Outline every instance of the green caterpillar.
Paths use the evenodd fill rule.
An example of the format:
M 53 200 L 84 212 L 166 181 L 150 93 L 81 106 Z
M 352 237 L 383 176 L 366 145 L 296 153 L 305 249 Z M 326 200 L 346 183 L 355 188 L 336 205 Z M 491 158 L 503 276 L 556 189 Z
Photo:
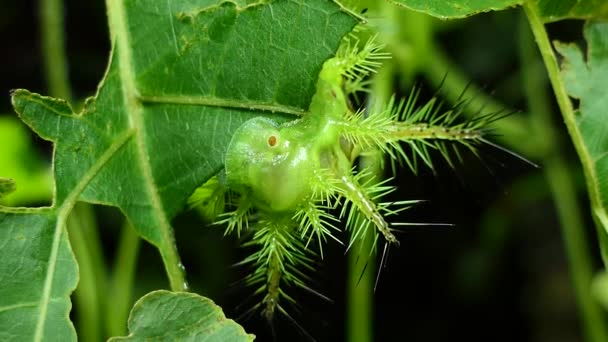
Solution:
M 357 157 L 377 149 L 388 154 L 393 161 L 405 162 L 413 168 L 417 167 L 418 159 L 430 166 L 429 149 L 438 149 L 452 164 L 445 144 L 455 141 L 473 150 L 476 143 L 484 142 L 483 127 L 494 118 L 488 117 L 459 124 L 454 122 L 460 113 L 457 109 L 440 114 L 434 100 L 415 110 L 416 92 L 405 102 L 396 103 L 392 99 L 383 111 L 352 111 L 348 97 L 353 91 L 364 89 L 364 79 L 380 67 L 380 60 L 388 57 L 372 39 L 359 50 L 357 44 L 344 44 L 335 57 L 325 62 L 319 75 L 316 89 L 307 114 L 297 120 L 282 124 L 266 118 L 254 118 L 243 124 L 234 134 L 225 157 L 225 178 L 222 182 L 212 181 L 211 188 L 224 185 L 231 192 L 230 201 L 235 210 L 222 215 L 217 223 L 227 224 L 226 234 L 248 231 L 253 234 L 246 245 L 257 250 L 241 263 L 252 265 L 256 269 L 245 281 L 256 287 L 256 293 L 263 294 L 263 300 L 254 308 L 261 308 L 264 316 L 271 322 L 276 311 L 287 314 L 281 304 L 282 300 L 294 301 L 283 289 L 292 285 L 310 290 L 304 281 L 316 254 L 308 246 L 314 238 L 323 257 L 322 248 L 329 238 L 341 242 L 335 235 L 339 231 L 338 224 L 343 218 L 349 236 L 348 247 L 365 239 L 368 234 L 373 234 L 374 248 L 382 237 L 386 246 L 399 244 L 386 217 L 406 208 L 417 201 L 383 202 L 382 197 L 395 189 L 385 181 L 379 183 L 372 180 L 367 170 L 356 170 L 354 163 Z M 340 203 L 343 208 L 337 218 L 331 213 Z M 408 155 L 404 146 L 409 146 L 414 153 Z M 204 194 L 217 193 L 207 188 Z

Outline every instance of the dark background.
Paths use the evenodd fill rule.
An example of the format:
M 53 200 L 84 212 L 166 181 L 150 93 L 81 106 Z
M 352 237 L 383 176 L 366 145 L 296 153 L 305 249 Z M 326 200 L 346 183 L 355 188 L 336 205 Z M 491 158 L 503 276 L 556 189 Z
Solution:
M 472 157 L 454 171 L 440 163 L 436 174 L 424 169 L 417 178 L 406 168 L 395 179 L 401 188 L 398 197 L 406 199 L 425 199 L 429 201 L 404 214 L 409 221 L 454 223 L 455 227 L 416 227 L 399 234 L 401 246 L 392 250 L 375 295 L 375 335 L 377 341 L 581 341 L 582 336 L 559 228 L 550 196 L 540 172 L 509 155 L 491 148 L 482 148 L 483 163 Z M 439 36 L 442 45 L 476 83 L 513 108 L 525 110 L 525 99 L 518 83 L 518 62 L 515 31 L 520 13 L 517 9 L 499 13 L 479 15 L 464 21 Z M 210 297 L 223 307 L 228 317 L 237 317 L 255 302 L 249 289 L 231 285 L 249 270 L 231 266 L 246 254 L 233 237 L 224 238 L 221 229 L 206 227 L 195 212 L 186 212 L 173 221 L 178 245 L 193 290 Z M 23 87 L 43 94 L 48 93 L 43 76 L 37 3 L 33 1 L 2 1 L 0 13 L 0 35 L 3 45 L 0 61 L 0 114 L 12 115 L 9 90 Z M 67 54 L 70 68 L 70 81 L 77 101 L 93 94 L 106 66 L 110 48 L 104 3 L 100 1 L 66 1 Z M 293 292 L 300 304 L 299 312 L 292 308 L 293 317 L 318 341 L 339 341 L 345 339 L 346 258 L 341 246 L 329 243 L 325 260 L 319 264 L 313 287 L 334 300 L 329 303 L 301 291 Z M 138 262 L 136 298 L 151 290 L 167 286 L 161 261 L 155 249 L 145 243 Z M 122 220 L 116 209 L 98 207 L 96 210 L 109 266 Z M 552 37 L 569 41 L 580 39 L 580 23 L 567 21 L 549 26 Z M 270 329 L 257 314 L 240 322 L 261 341 L 271 340 Z M 306 339 L 287 319 L 279 317 L 276 325 L 277 341 Z M 31 134 L 41 154 L 50 162 L 51 145 Z M 592 223 L 588 217 L 588 236 L 596 258 L 596 267 L 600 265 Z M 589 213 L 583 182 L 579 174 L 579 198 L 585 214 Z M 564 152 L 575 167 L 579 163 L 570 148 Z M 420 79 L 424 92 L 431 92 L 424 79 Z

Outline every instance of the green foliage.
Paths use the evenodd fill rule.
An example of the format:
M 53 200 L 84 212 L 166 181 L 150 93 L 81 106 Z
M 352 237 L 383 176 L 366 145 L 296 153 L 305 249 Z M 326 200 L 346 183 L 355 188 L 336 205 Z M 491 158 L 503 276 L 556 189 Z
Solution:
M 385 0 L 394 4 L 425 13 L 442 19 L 455 18 L 461 18 L 479 13 L 490 11 L 501 10 L 522 4 L 522 0 L 447 0 L 449 1 L 439 0 Z
M 78 337 L 70 320 L 71 296 L 79 278 L 78 267 L 94 264 L 75 260 L 66 231 L 67 218 L 78 201 L 118 207 L 141 236 L 159 249 L 173 291 L 188 289 L 170 222 L 189 203 L 210 220 L 219 215 L 216 224 L 226 224 L 226 234 L 245 235 L 251 254 L 242 262 L 255 270 L 244 280 L 264 297 L 257 306 L 269 321 L 277 311 L 288 314 L 278 302 L 294 300 L 283 288 L 298 286 L 309 290 L 307 281 L 314 268 L 316 245 L 322 258 L 324 243 L 334 240 L 366 253 L 380 242 L 398 244 L 392 231 L 407 223 L 390 223 L 387 218 L 417 202 L 381 200 L 396 187 L 375 177 L 372 168 L 355 167 L 356 158 L 382 153 L 416 171 L 421 164 L 433 167 L 433 151 L 437 151 L 453 166 L 458 144 L 472 151 L 485 140 L 486 125 L 500 116 L 492 115 L 457 122 L 467 111 L 465 103 L 456 103 L 452 110 L 443 111 L 435 99 L 418 108 L 415 90 L 408 101 L 384 98 L 365 110 L 355 109 L 362 91 L 377 95 L 369 86 L 372 75 L 388 58 L 371 39 L 365 46 L 340 41 L 363 19 L 336 0 L 206 1 L 107 0 L 112 47 L 109 65 L 96 94 L 76 113 L 67 102 L 18 89 L 11 94 L 15 111 L 39 136 L 54 143 L 53 166 L 55 189 L 50 208 L 0 208 L 0 340 L 71 341 Z M 442 18 L 456 18 L 523 5 L 548 69 L 564 117 L 585 171 L 594 217 L 600 228 L 600 243 L 608 257 L 608 127 L 605 121 L 608 31 L 605 21 L 588 21 L 584 28 L 588 47 L 587 59 L 576 45 L 555 44 L 564 59 L 561 76 L 543 24 L 562 19 L 607 19 L 608 3 L 598 0 L 477 0 L 449 1 L 387 0 L 393 4 Z M 113 340 L 207 339 L 220 341 L 253 339 L 209 300 L 194 294 L 160 291 L 147 294 L 134 306 L 129 322 L 130 335 Z M 9 121 L 0 121 L 0 178 L 0 195 L 3 204 L 13 205 L 50 198 L 51 179 L 29 144 L 26 133 Z M 432 45 L 428 20 L 408 27 L 418 53 L 416 67 L 442 58 Z M 57 64 L 53 93 L 69 96 L 58 21 L 46 12 L 44 19 L 58 26 L 47 42 L 59 42 L 47 64 Z M 578 295 L 591 340 L 605 341 L 605 328 L 593 301 Z M 578 294 L 589 290 L 587 250 L 579 247 L 569 250 Z M 555 164 L 552 139 L 538 154 L 550 167 Z M 389 63 L 407 69 L 408 48 L 392 49 L 398 61 Z M 602 274 L 594 287 L 598 299 L 606 302 L 606 279 Z M 574 208 L 555 191 L 559 210 L 577 213 Z M 383 8 L 378 2 L 350 1 L 359 7 Z M 568 95 L 581 101 L 575 120 Z M 348 239 L 339 238 L 339 221 L 344 221 Z M 535 140 L 511 138 L 517 148 Z M 581 238 L 567 232 L 566 239 L 576 244 Z M 567 178 L 567 171 L 552 179 L 549 166 L 549 181 Z M 528 124 L 515 126 L 519 132 L 532 130 Z M 333 209 L 342 204 L 339 216 Z M 226 205 L 234 211 L 222 213 Z
M 115 337 L 110 339 L 111 342 L 122 341 L 212 341 L 222 342 L 227 341 L 235 342 L 246 341 L 253 341 L 255 337 L 245 332 L 242 327 L 232 320 L 226 318 L 220 307 L 216 305 L 209 299 L 190 293 L 169 292 L 161 290 L 152 292 L 143 297 L 134 305 L 128 321 L 129 335 L 125 337 Z
M 222 167 L 224 151 L 235 129 L 246 120 L 270 110 L 279 114 L 297 114 L 303 111 L 314 90 L 313 75 L 337 47 L 341 39 L 359 20 L 331 1 L 315 0 L 304 3 L 291 1 L 251 4 L 243 7 L 227 1 L 204 7 L 192 1 L 171 2 L 172 7 L 157 6 L 155 1 L 109 1 L 110 24 L 114 35 L 114 46 L 108 69 L 95 97 L 88 100 L 82 113 L 75 113 L 66 102 L 20 90 L 13 92 L 13 106 L 22 119 L 43 138 L 54 142 L 54 168 L 56 188 L 53 206 L 47 209 L 0 209 L 0 241 L 5 242 L 0 253 L 3 274 L 12 274 L 0 296 L 0 323 L 11 339 L 40 340 L 51 335 L 60 340 L 75 340 L 75 334 L 68 318 L 69 296 L 76 284 L 77 270 L 65 232 L 66 219 L 77 200 L 119 207 L 141 236 L 159 248 L 173 290 L 187 289 L 169 222 L 183 207 L 189 195 Z M 288 34 L 280 23 L 287 18 L 295 19 Z M 323 25 L 330 17 L 333 25 Z M 312 51 L 309 46 L 324 46 Z M 260 44 L 260 39 L 273 44 Z M 23 261 L 22 255 L 32 256 Z
M 0 289 L 0 328 L 2 340 L 23 341 L 71 341 L 76 339 L 76 334 L 69 318 L 71 303 L 69 297 L 76 286 L 78 277 L 76 261 L 71 252 L 68 239 L 60 222 L 67 214 L 65 208 L 59 208 L 59 215 L 56 209 L 29 209 L 20 211 L 3 208 L 0 214 L 0 240 L 2 244 L 0 251 L 0 277 L 2 285 Z
M 540 13 L 546 22 L 550 22 L 567 19 L 579 19 L 608 18 L 608 2 L 601 0 L 534 0 L 537 4 Z
M 586 59 L 578 46 L 571 44 L 555 43 L 556 49 L 564 58 L 562 65 L 562 74 L 568 94 L 574 98 L 579 99 L 580 105 L 576 112 L 576 127 L 578 135 L 574 135 L 582 147 L 582 158 L 592 201 L 592 210 L 597 222 L 602 228 L 599 233 L 603 235 L 608 234 L 608 120 L 606 120 L 606 110 L 608 106 L 608 97 L 606 97 L 606 81 L 608 77 L 608 22 L 592 21 L 585 24 L 584 35 L 588 45 Z
M 607 150 L 605 121 L 603 117 L 607 103 L 603 95 L 605 87 L 603 83 L 607 77 L 604 64 L 608 56 L 604 53 L 608 33 L 605 22 L 596 19 L 608 19 L 608 3 L 600 0 L 571 1 L 551 0 L 531 0 L 524 2 L 513 2 L 512 5 L 523 4 L 535 35 L 551 79 L 561 111 L 570 130 L 570 134 L 578 151 L 586 174 L 594 218 L 600 228 L 600 242 L 605 261 L 607 260 L 608 222 L 605 179 L 608 173 L 604 156 Z M 566 45 L 556 42 L 556 49 L 565 57 L 561 79 L 558 74 L 556 59 L 550 47 L 544 23 L 573 18 L 584 19 L 594 19 L 598 21 L 587 21 L 585 25 L 585 37 L 589 45 L 588 57 L 586 63 L 579 48 L 572 44 Z M 387 0 L 440 18 L 458 18 L 464 14 L 452 11 L 454 7 L 460 9 L 466 8 L 468 12 L 473 13 L 471 3 L 464 1 L 457 1 L 455 5 L 449 2 L 442 2 L 438 5 L 433 2 L 423 2 L 404 0 Z M 477 3 L 476 11 L 484 11 L 502 9 L 496 2 Z M 581 104 L 575 120 L 571 102 L 567 95 L 579 99 Z
M 465 0 L 451 0 L 447 1 L 439 0 L 384 0 L 399 6 L 403 6 L 413 10 L 419 11 L 442 19 L 448 19 L 461 18 L 484 12 L 502 10 L 512 8 L 522 4 L 527 1 L 537 4 L 540 14 L 545 22 L 550 22 L 567 19 L 579 19 L 608 18 L 608 3 L 603 0 Z
M 592 287 L 592 291 L 594 295 L 596 300 L 600 303 L 605 310 L 608 310 L 608 272 L 603 271 L 598 273 L 595 277 L 593 281 Z

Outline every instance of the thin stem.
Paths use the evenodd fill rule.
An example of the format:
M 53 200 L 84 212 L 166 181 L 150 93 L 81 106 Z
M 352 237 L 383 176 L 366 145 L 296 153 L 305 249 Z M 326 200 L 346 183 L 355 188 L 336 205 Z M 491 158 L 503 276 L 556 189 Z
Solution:
M 68 76 L 68 65 L 65 50 L 65 45 L 63 21 L 64 13 L 62 0 L 41 0 L 40 7 L 42 50 L 44 57 L 44 70 L 49 92 L 51 96 L 63 98 L 69 101 L 71 98 L 71 91 Z
M 601 199 L 598 190 L 592 182 L 597 179 L 594 171 L 592 159 L 584 145 L 584 140 L 576 124 L 576 119 L 573 107 L 566 90 L 565 84 L 560 76 L 559 67 L 543 23 L 538 13 L 535 3 L 531 1 L 525 1 L 524 7 L 530 26 L 544 62 L 546 68 L 563 118 L 574 146 L 581 161 L 587 182 L 587 186 L 589 193 L 592 207 L 595 208 L 601 207 Z
M 73 251 L 78 262 L 80 280 L 78 286 L 74 292 L 76 311 L 78 316 L 79 336 L 86 341 L 102 341 L 101 312 L 100 300 L 105 292 L 104 286 L 106 274 L 95 217 L 91 206 L 84 203 L 77 203 L 74 207 L 67 222 L 67 228 Z M 72 95 L 68 74 L 68 62 L 66 57 L 65 40 L 64 34 L 65 30 L 63 21 L 64 15 L 63 0 L 40 0 L 40 10 L 42 51 L 44 56 L 44 71 L 50 95 L 70 100 Z
M 376 258 L 371 254 L 368 258 L 366 252 L 358 253 L 352 250 L 348 255 L 347 302 L 347 341 L 352 342 L 368 342 L 373 341 L 373 288 L 374 274 L 376 270 L 375 263 Z M 361 242 L 361 251 L 369 251 L 372 247 L 374 234 L 367 234 L 366 238 Z
M 575 186 L 569 171 L 568 165 L 561 152 L 560 141 L 551 120 L 551 113 L 549 107 L 549 97 L 545 89 L 545 78 L 535 70 L 535 62 L 538 58 L 534 47 L 534 43 L 523 19 L 520 31 L 520 47 L 522 62 L 522 83 L 528 98 L 530 112 L 533 114 L 532 121 L 535 134 L 550 142 L 551 150 L 547 150 L 543 158 L 544 170 L 555 204 L 561 225 L 566 252 L 568 258 L 575 294 L 582 317 L 586 340 L 597 342 L 608 340 L 608 336 L 599 305 L 595 301 L 590 290 L 593 278 L 593 271 L 591 258 L 585 234 L 585 227 L 580 209 L 576 199 L 577 195 Z M 565 119 L 570 113 L 573 117 L 572 107 L 560 77 L 555 58 L 551 49 L 545 29 L 532 4 L 528 3 L 524 7 L 537 42 L 539 46 L 561 109 Z
M 136 267 L 141 239 L 126 220 L 122 229 L 112 275 L 109 282 L 108 291 L 112 296 L 113 301 L 106 301 L 106 329 L 109 336 L 122 336 L 127 334 L 127 321 L 130 309 L 133 303 L 132 296 L 134 285 Z
M 347 304 L 347 342 L 366 342 L 373 341 L 373 287 L 376 271 L 376 259 L 374 255 L 369 255 L 365 252 L 358 253 L 352 250 L 348 255 Z M 393 71 L 392 63 L 387 61 L 374 79 L 372 94 L 373 98 L 371 106 L 375 110 L 380 110 L 390 97 L 393 91 L 392 83 Z M 370 170 L 372 176 L 381 177 L 382 170 L 380 166 L 382 154 L 374 156 L 361 157 L 360 168 Z M 367 234 L 360 246 L 360 251 L 368 251 L 372 248 L 375 234 Z
M 95 220 L 91 206 L 84 203 L 77 203 L 72 210 L 67 223 L 68 235 L 79 266 L 80 281 L 74 293 L 78 327 L 78 336 L 85 341 L 102 341 L 102 333 L 101 316 L 102 307 L 101 303 L 102 295 L 106 293 L 105 288 L 105 268 L 99 242 Z

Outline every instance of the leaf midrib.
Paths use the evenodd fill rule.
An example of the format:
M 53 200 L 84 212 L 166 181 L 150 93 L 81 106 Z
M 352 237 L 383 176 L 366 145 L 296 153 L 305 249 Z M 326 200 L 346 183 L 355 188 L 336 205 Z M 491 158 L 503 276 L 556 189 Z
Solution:
M 280 113 L 298 116 L 305 114 L 303 109 L 296 107 L 284 105 L 274 102 L 250 101 L 227 99 L 209 96 L 193 96 L 171 95 L 163 95 L 159 96 L 142 94 L 138 96 L 138 100 L 143 103 L 167 104 L 186 105 L 198 105 L 202 106 L 244 109 L 276 113 Z
M 161 200 L 153 177 L 152 170 L 146 151 L 145 144 L 143 117 L 143 104 L 139 101 L 132 64 L 133 63 L 130 45 L 130 39 L 128 30 L 127 19 L 124 6 L 124 1 L 116 0 L 107 0 L 110 25 L 113 29 L 115 42 L 114 47 L 118 49 L 118 70 L 123 97 L 128 115 L 130 126 L 135 130 L 134 135 L 137 148 L 137 158 L 141 168 L 144 185 L 152 206 L 157 226 L 160 232 L 159 250 L 163 259 L 172 290 L 177 291 L 184 291 L 186 287 L 183 271 L 179 267 L 179 256 L 176 249 L 170 224 Z

